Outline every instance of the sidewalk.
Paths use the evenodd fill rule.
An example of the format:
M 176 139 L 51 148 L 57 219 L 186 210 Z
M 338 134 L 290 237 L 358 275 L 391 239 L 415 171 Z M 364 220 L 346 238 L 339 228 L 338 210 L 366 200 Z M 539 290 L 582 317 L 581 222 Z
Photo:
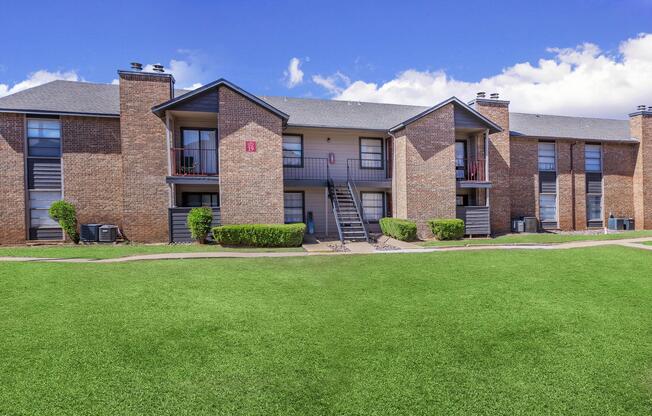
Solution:
M 121 263 L 133 261 L 152 260 L 198 259 L 219 258 L 268 258 L 291 257 L 347 255 L 374 254 L 387 254 L 430 253 L 456 251 L 501 250 L 561 250 L 602 246 L 617 245 L 630 248 L 652 251 L 652 246 L 640 244 L 652 241 L 652 237 L 617 240 L 583 241 L 556 244 L 526 245 L 494 245 L 472 246 L 440 247 L 408 248 L 400 248 L 396 250 L 375 250 L 371 244 L 365 243 L 356 243 L 352 250 L 346 252 L 324 251 L 289 252 L 274 252 L 270 253 L 260 252 L 214 252 L 172 253 L 130 256 L 107 259 L 92 259 L 68 258 L 64 259 L 52 258 L 22 257 L 0 257 L 0 262 L 42 262 L 65 263 Z

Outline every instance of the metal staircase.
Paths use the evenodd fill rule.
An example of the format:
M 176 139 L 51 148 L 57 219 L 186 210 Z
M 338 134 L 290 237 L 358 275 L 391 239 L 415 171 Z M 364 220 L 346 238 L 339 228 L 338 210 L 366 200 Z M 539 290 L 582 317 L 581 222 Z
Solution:
M 369 241 L 369 236 L 358 205 L 350 186 L 346 183 L 342 184 L 336 184 L 331 180 L 328 181 L 328 191 L 340 239 L 343 243 L 346 241 Z

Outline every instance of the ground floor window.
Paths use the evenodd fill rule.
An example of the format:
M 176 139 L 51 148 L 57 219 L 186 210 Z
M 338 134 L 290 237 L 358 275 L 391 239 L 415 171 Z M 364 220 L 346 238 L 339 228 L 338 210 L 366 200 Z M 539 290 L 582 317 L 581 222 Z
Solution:
M 219 207 L 219 197 L 218 193 L 202 192 L 183 192 L 182 195 L 182 203 L 184 207 Z
M 380 192 L 361 192 L 361 200 L 362 208 L 364 219 L 370 222 L 378 222 L 384 215 L 384 193 Z
M 543 222 L 556 222 L 557 220 L 556 194 L 540 194 L 540 220 Z
M 587 217 L 588 221 L 602 221 L 603 216 L 602 215 L 602 195 L 587 195 Z
M 298 223 L 305 222 L 304 213 L 304 192 L 300 191 L 296 191 L 294 192 L 284 192 L 284 211 L 285 223 Z

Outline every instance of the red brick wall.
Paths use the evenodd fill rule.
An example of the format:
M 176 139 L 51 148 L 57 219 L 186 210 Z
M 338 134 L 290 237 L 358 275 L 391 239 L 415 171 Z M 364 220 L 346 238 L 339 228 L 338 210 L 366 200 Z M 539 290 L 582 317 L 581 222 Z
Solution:
M 633 184 L 633 202 L 635 213 L 636 229 L 652 229 L 652 113 L 646 112 L 647 113 L 637 115 L 630 118 L 630 126 L 631 136 L 640 140 L 635 166 Z
M 563 230 L 582 230 L 587 228 L 586 217 L 586 184 L 584 160 L 584 143 L 571 141 L 557 140 L 556 145 L 557 150 L 558 220 L 559 228 Z M 572 148 L 573 164 L 574 172 L 571 172 L 571 150 Z M 573 219 L 573 206 L 576 210 Z
M 538 141 L 535 139 L 517 138 L 512 138 L 510 144 L 510 154 L 511 158 L 510 175 L 511 217 L 530 216 L 538 216 Z
M 634 171 L 636 163 L 637 147 L 629 144 L 604 143 L 603 148 L 603 213 L 605 220 L 605 227 L 607 224 L 607 219 L 610 213 L 618 217 L 634 217 L 635 213 L 634 202 Z
M 24 161 L 24 155 L 25 119 L 23 114 L 0 113 L 0 224 L 2 224 L 2 231 L 0 235 L 0 244 L 12 244 L 21 243 L 26 240 L 26 230 Z
M 170 190 L 166 182 L 169 156 L 166 141 L 165 123 L 151 112 L 151 107 L 171 99 L 171 79 L 168 75 L 120 73 L 120 110 L 121 118 L 120 127 L 123 173 L 123 230 L 127 238 L 133 241 L 148 242 L 161 242 L 168 241 L 168 209 L 170 202 Z
M 221 220 L 223 224 L 256 223 L 284 223 L 282 148 L 282 120 L 276 115 L 227 87 L 219 87 L 218 131 L 219 145 Z M 245 152 L 246 141 L 255 141 L 256 152 Z
M 122 162 L 120 132 L 120 120 L 116 118 L 82 117 L 62 116 L 61 121 L 63 155 L 62 160 L 63 168 L 64 198 L 76 205 L 79 223 L 101 223 L 118 224 L 122 229 L 123 191 Z
M 492 233 L 508 233 L 511 228 L 510 163 L 511 159 L 510 152 L 509 119 L 509 101 L 486 100 L 477 100 L 473 103 L 475 109 L 501 127 L 504 131 L 489 135 L 489 179 L 492 185 L 489 195 Z
M 405 188 L 399 187 L 395 189 L 397 203 L 395 208 L 397 217 L 413 219 L 417 222 L 419 236 L 423 238 L 433 236 L 426 221 L 433 218 L 456 218 L 455 198 L 456 192 L 454 146 L 455 139 L 454 106 L 450 104 L 408 125 L 396 135 L 397 158 L 396 162 L 397 182 L 402 183 L 405 176 Z

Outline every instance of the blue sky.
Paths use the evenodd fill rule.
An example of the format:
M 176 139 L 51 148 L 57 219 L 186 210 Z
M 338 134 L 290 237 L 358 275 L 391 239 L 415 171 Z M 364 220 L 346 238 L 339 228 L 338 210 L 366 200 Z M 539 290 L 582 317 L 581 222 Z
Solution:
M 648 63 L 627 69 L 628 76 L 618 83 L 633 83 L 632 78 L 652 64 L 652 38 L 644 35 L 652 32 L 652 0 L 610 1 L 469 1 L 463 2 L 411 1 L 275 1 L 160 1 L 152 2 L 118 1 L 91 1 L 3 2 L 4 17 L 0 30 L 0 95 L 12 92 L 54 77 L 108 83 L 115 79 L 117 68 L 126 68 L 133 59 L 148 64 L 160 62 L 174 72 L 181 87 L 205 83 L 222 76 L 256 94 L 321 97 L 425 104 L 453 93 L 467 99 L 474 88 L 494 88 L 512 100 L 516 109 L 567 112 L 617 116 L 623 110 L 643 103 L 652 105 L 652 85 L 636 93 L 621 91 L 625 95 L 615 107 L 601 111 L 581 100 L 568 106 L 551 97 L 556 89 L 567 90 L 566 85 L 586 84 L 583 88 L 612 90 L 613 86 L 600 80 L 614 75 L 598 73 L 578 82 L 572 68 L 595 66 L 606 59 L 617 66 L 627 60 L 622 45 L 638 40 L 636 58 L 651 56 Z M 549 83 L 556 76 L 556 85 L 527 94 L 528 87 Z M 562 74 L 565 58 L 574 78 Z M 558 64 L 548 69 L 542 59 Z M 294 71 L 288 68 L 294 57 Z M 527 62 L 530 68 L 517 66 Z

